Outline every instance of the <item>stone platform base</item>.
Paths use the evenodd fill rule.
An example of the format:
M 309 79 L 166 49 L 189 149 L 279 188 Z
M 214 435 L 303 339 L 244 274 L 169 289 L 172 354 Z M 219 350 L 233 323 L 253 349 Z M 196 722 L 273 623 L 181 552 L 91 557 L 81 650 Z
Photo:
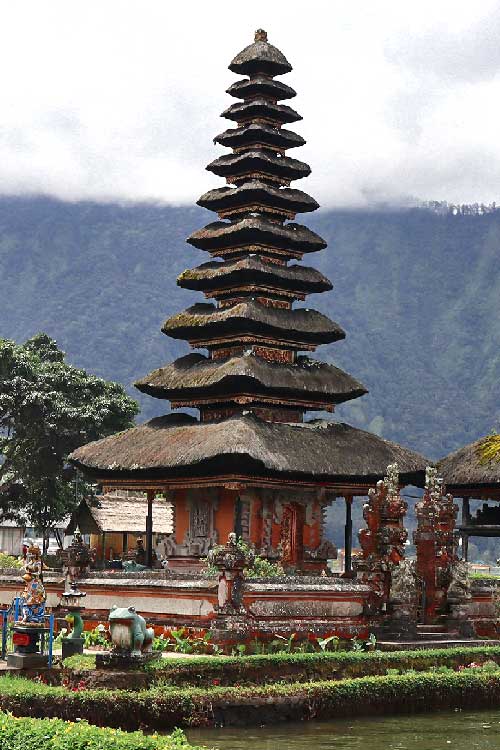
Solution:
M 126 670 L 138 669 L 145 664 L 155 659 L 161 658 L 161 653 L 157 652 L 144 653 L 139 656 L 133 656 L 127 653 L 126 654 L 111 652 L 98 652 L 96 655 L 96 669 Z
M 27 670 L 47 667 L 48 662 L 48 658 L 46 655 L 30 653 L 26 654 L 13 653 L 7 655 L 7 668 L 23 670 Z
M 84 638 L 67 638 L 62 640 L 62 659 L 72 656 L 76 654 L 83 654 L 84 642 Z

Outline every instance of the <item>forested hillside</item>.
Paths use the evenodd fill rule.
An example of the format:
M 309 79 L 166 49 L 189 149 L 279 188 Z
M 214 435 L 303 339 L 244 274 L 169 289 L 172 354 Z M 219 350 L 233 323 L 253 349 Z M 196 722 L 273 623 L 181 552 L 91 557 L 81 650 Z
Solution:
M 320 211 L 306 222 L 327 239 L 330 248 L 307 259 L 334 282 L 334 292 L 310 297 L 307 304 L 323 311 L 343 326 L 347 333 L 346 341 L 322 348 L 316 354 L 348 370 L 368 387 L 370 394 L 337 410 L 337 417 L 376 432 L 436 458 L 498 426 L 500 419 L 500 211 L 477 215 L 441 215 L 425 208 L 394 211 Z M 134 379 L 187 351 L 187 346 L 160 333 L 160 324 L 168 316 L 200 298 L 176 287 L 175 278 L 182 270 L 209 259 L 183 242 L 187 235 L 213 218 L 201 209 L 144 205 L 127 206 L 63 203 L 43 198 L 4 198 L 0 200 L 0 297 L 2 304 L 0 335 L 20 341 L 43 329 L 67 352 L 69 361 L 129 387 Z M 141 420 L 165 410 L 166 404 L 139 394 L 130 388 L 142 404 Z

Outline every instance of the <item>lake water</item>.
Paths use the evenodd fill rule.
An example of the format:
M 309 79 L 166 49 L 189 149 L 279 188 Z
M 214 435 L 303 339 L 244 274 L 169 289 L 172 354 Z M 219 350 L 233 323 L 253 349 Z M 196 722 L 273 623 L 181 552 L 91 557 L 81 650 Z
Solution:
M 325 722 L 310 722 L 262 727 L 186 730 L 191 742 L 220 750 L 500 750 L 500 709 L 495 711 L 473 712 L 459 711 L 451 713 L 422 714 L 413 716 L 349 719 Z

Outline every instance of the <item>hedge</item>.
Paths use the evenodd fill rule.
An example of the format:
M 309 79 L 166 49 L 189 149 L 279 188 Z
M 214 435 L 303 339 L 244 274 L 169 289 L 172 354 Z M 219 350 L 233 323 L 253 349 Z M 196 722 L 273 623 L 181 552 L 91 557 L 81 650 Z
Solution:
M 94 724 L 131 729 L 146 727 L 153 729 L 171 729 L 177 726 L 208 726 L 264 724 L 287 720 L 293 721 L 317 718 L 326 719 L 361 715 L 409 713 L 447 709 L 500 707 L 500 671 L 491 672 L 471 670 L 457 673 L 415 673 L 403 675 L 373 676 L 335 681 L 283 684 L 256 687 L 168 688 L 157 687 L 145 691 L 87 690 L 72 692 L 56 687 L 41 686 L 21 678 L 0 678 L 0 698 L 3 709 L 18 715 L 58 717 L 66 719 L 83 718 Z
M 57 719 L 40 719 L 18 718 L 10 714 L 0 713 L 0 746 L 9 750 L 37 750 L 49 746 L 54 750 L 115 750 L 203 750 L 189 744 L 182 730 L 177 730 L 167 737 L 159 737 L 155 734 L 147 736 L 141 732 L 123 732 L 119 729 L 105 729 L 93 726 L 84 721 L 76 722 Z
M 426 671 L 433 667 L 445 666 L 455 669 L 473 662 L 496 661 L 500 663 L 500 647 L 455 648 L 386 652 L 281 653 L 268 655 L 254 655 L 239 657 L 204 656 L 185 658 L 167 658 L 151 661 L 147 668 L 151 676 L 151 684 L 157 683 L 184 686 L 196 686 L 217 684 L 227 686 L 238 684 L 267 684 L 274 682 L 314 681 L 361 677 L 371 675 L 385 675 L 388 669 Z M 73 680 L 85 679 L 85 670 L 95 669 L 95 656 L 74 656 L 64 660 L 64 667 L 75 672 Z M 133 672 L 130 676 L 130 689 L 134 689 Z M 144 679 L 138 681 L 137 687 L 144 687 Z
M 9 714 L 0 713 L 0 746 L 6 750 L 37 750 L 50 745 L 52 750 L 197 750 L 189 744 L 182 730 L 176 730 L 168 737 L 159 737 L 155 735 L 146 736 L 141 732 L 126 733 L 121 730 L 98 728 L 83 721 L 77 723 L 54 719 L 17 718 Z

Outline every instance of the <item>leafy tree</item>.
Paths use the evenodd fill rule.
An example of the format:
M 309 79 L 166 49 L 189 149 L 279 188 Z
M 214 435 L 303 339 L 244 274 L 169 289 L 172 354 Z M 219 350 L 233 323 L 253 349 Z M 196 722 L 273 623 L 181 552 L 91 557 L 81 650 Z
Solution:
M 4 457 L 0 470 L 0 517 L 16 520 L 27 520 L 41 532 L 45 539 L 49 530 L 74 508 L 76 499 L 66 466 L 67 455 L 81 445 L 132 426 L 134 417 L 138 412 L 138 404 L 125 393 L 121 385 L 106 381 L 71 365 L 65 361 L 65 354 L 57 346 L 56 342 L 44 333 L 39 333 L 20 346 L 10 340 L 0 339 L 0 454 Z

